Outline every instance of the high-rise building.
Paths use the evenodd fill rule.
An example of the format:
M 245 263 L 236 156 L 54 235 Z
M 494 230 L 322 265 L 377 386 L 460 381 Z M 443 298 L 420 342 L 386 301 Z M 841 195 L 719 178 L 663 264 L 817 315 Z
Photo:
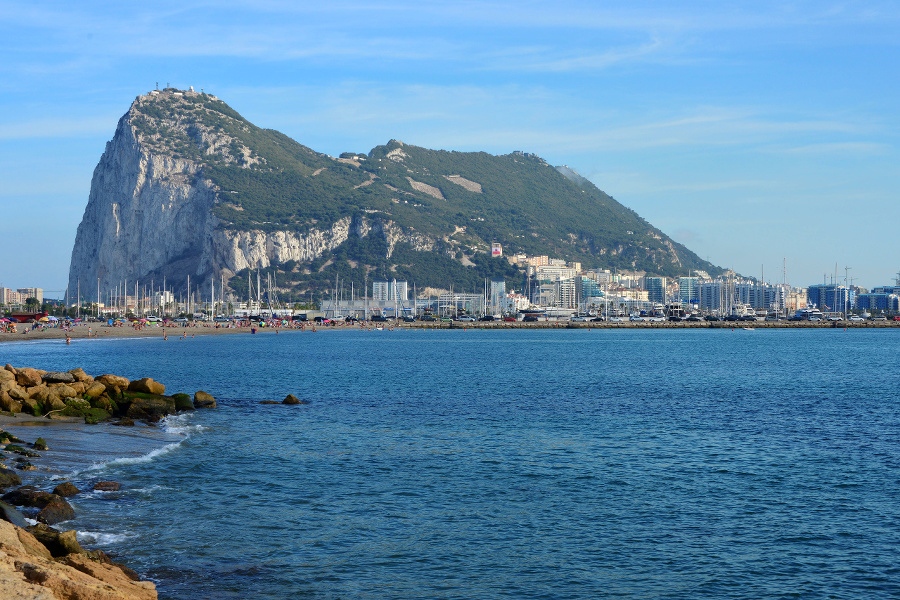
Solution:
M 667 299 L 667 282 L 665 277 L 645 277 L 645 288 L 648 293 L 648 298 L 650 302 L 659 303 L 666 303 Z

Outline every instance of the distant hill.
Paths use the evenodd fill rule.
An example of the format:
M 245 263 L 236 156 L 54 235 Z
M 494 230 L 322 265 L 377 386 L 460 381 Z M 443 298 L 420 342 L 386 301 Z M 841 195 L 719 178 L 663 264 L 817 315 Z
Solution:
M 505 259 L 490 259 L 490 244 L 501 243 L 506 256 L 519 253 L 580 261 L 585 267 L 617 269 L 673 276 L 701 269 L 716 275 L 721 269 L 703 260 L 567 167 L 554 168 L 534 154 L 519 152 L 496 156 L 481 152 L 430 150 L 393 140 L 362 155 L 346 153 L 336 158 L 314 151 L 276 131 L 258 128 L 213 95 L 170 89 L 139 96 L 121 120 L 94 174 L 89 200 L 73 251 L 70 286 L 99 279 L 104 290 L 126 280 L 159 283 L 164 277 L 176 289 L 186 286 L 187 276 L 203 287 L 226 278 L 236 292 L 246 288 L 247 272 L 262 268 L 274 273 L 282 291 L 300 298 L 317 297 L 332 286 L 336 276 L 361 288 L 365 280 L 396 277 L 423 287 L 480 291 L 485 277 L 502 277 L 518 288 L 522 274 Z

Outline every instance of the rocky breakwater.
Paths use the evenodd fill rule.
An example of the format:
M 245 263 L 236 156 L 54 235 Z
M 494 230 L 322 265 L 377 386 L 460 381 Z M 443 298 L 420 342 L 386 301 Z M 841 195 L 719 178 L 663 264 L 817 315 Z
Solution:
M 87 550 L 81 547 L 74 530 L 62 531 L 52 526 L 72 519 L 75 513 L 66 498 L 78 494 L 79 490 L 69 482 L 58 484 L 51 493 L 30 485 L 20 486 L 21 479 L 15 470 L 0 466 L 0 492 L 15 488 L 5 493 L 0 501 L 0 599 L 67 600 L 152 600 L 158 598 L 153 582 L 144 581 L 131 569 L 114 561 L 101 550 Z M 41 438 L 29 445 L 6 431 L 0 431 L 0 460 L 6 460 L 10 454 L 21 454 L 26 446 L 38 450 L 47 450 L 46 444 Z M 99 482 L 94 489 L 105 489 L 98 486 L 109 482 Z M 13 505 L 22 507 L 21 513 Z
M 24 413 L 37 417 L 57 418 L 78 417 L 90 424 L 116 419 L 119 424 L 128 424 L 136 420 L 155 422 L 170 414 L 197 408 L 215 408 L 215 399 L 207 392 L 197 391 L 193 397 L 184 393 L 166 395 L 164 385 L 150 378 L 131 380 L 121 376 L 106 374 L 94 377 L 79 368 L 64 372 L 52 372 L 31 368 L 16 368 L 8 364 L 0 372 L 0 410 L 8 414 Z

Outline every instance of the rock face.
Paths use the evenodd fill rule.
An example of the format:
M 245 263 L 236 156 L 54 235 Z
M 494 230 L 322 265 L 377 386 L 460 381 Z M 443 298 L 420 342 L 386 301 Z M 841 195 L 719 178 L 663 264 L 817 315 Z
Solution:
M 0 521 L 0 598 L 7 600 L 154 600 L 158 597 L 153 582 L 136 581 L 121 567 L 112 563 L 94 560 L 81 553 L 68 554 L 57 560 L 53 559 L 50 552 L 32 533 L 4 521 Z M 53 547 L 60 553 L 76 548 L 78 543 L 74 541 L 74 532 L 60 534 L 59 544 Z
M 169 120 L 160 114 L 158 103 L 168 101 L 186 109 L 199 100 L 210 106 L 226 106 L 213 96 L 169 90 L 137 97 L 128 112 L 122 117 L 93 174 L 88 203 L 77 232 L 70 265 L 70 289 L 94 289 L 107 290 L 124 280 L 162 282 L 165 275 L 174 288 L 184 286 L 189 275 L 193 284 L 206 286 L 245 268 L 264 268 L 289 261 L 309 262 L 338 247 L 352 235 L 363 236 L 373 232 L 384 234 L 389 247 L 403 239 L 417 248 L 431 250 L 436 240 L 387 223 L 344 217 L 328 227 L 313 227 L 302 233 L 294 231 L 230 229 L 213 214 L 213 208 L 222 201 L 218 187 L 203 175 L 204 160 L 180 157 L 159 134 L 150 134 L 146 123 L 185 135 L 202 148 L 203 158 L 231 163 L 253 164 L 253 150 L 244 146 L 239 152 L 233 148 L 235 140 L 194 118 Z

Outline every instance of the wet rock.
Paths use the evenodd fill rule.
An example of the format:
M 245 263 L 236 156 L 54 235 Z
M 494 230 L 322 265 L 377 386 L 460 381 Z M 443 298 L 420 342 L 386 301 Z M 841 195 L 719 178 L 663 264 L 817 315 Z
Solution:
M 98 491 L 120 491 L 120 485 L 118 482 L 110 481 L 100 481 L 93 486 L 93 490 Z
M 146 377 L 141 379 L 133 381 L 127 387 L 128 391 L 139 392 L 157 395 L 165 395 L 165 386 L 149 377 Z
M 265 401 L 261 401 L 258 403 L 265 405 L 276 405 L 281 404 L 280 402 L 272 400 L 263 400 Z
M 135 426 L 135 420 L 128 418 L 122 418 L 117 421 L 112 422 L 112 425 L 121 426 L 126 426 L 130 427 Z
M 77 540 L 76 532 L 73 530 L 61 532 L 43 523 L 25 527 L 25 529 L 44 545 L 53 557 L 62 557 L 71 554 L 80 554 L 84 552 Z
M 282 402 L 282 404 L 291 405 L 309 404 L 308 401 L 301 400 L 295 396 L 290 393 Z
M 180 411 L 195 410 L 193 402 L 189 394 L 181 393 L 177 393 L 172 396 L 175 402 L 176 411 Z
M 3 495 L 2 500 L 16 506 L 20 506 L 37 507 L 41 508 L 47 504 L 51 499 L 51 494 L 32 485 L 27 485 L 18 488 Z
M 36 520 L 51 525 L 61 522 L 70 520 L 74 518 L 75 514 L 74 510 L 68 502 L 60 496 L 53 494 L 48 494 L 51 498 L 43 508 L 36 515 Z
M 0 501 L 0 519 L 7 521 L 15 525 L 23 528 L 28 526 L 28 524 L 21 512 L 20 512 L 11 505 L 5 502 Z
M 62 483 L 58 485 L 54 488 L 53 493 L 58 495 L 64 498 L 71 497 L 80 493 L 80 490 L 72 483 L 67 481 Z
M 42 451 L 46 451 L 49 449 L 45 439 L 41 437 L 36 440 L 32 445 L 36 450 Z
M 18 454 L 22 456 L 31 457 L 39 457 L 40 454 L 16 444 L 7 444 L 6 451 L 12 452 Z
M 129 392 L 123 398 L 120 404 L 124 409 L 124 413 L 126 417 L 137 420 L 145 420 L 151 422 L 156 422 L 166 416 L 176 412 L 174 399 L 170 397 L 146 394 L 137 395 Z
M 216 402 L 215 398 L 211 395 L 203 391 L 197 391 L 194 396 L 194 400 L 193 403 L 195 408 L 216 408 Z
M 43 381 L 47 383 L 74 383 L 76 380 L 74 376 L 70 373 L 66 372 L 47 372 L 43 377 Z

